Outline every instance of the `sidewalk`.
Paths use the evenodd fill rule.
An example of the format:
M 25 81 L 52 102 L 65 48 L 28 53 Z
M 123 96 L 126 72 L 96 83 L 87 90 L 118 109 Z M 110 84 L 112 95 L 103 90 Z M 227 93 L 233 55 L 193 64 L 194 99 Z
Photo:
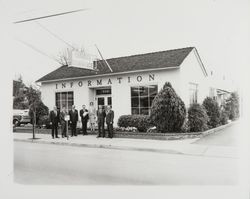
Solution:
M 129 150 L 144 151 L 165 153 L 174 154 L 190 155 L 211 157 L 238 158 L 237 151 L 237 147 L 211 146 L 192 144 L 194 142 L 198 140 L 199 138 L 179 140 L 153 140 L 139 139 L 117 138 L 110 139 L 108 138 L 97 138 L 93 135 L 89 135 L 85 136 L 79 135 L 76 137 L 69 137 L 69 140 L 64 138 L 52 139 L 51 135 L 45 134 L 37 134 L 36 137 L 37 139 L 32 140 L 32 134 L 28 133 L 13 133 L 14 141 L 31 142 L 35 143 L 48 144 L 53 144 L 75 146 L 81 147 L 98 148 L 116 149 L 123 150 Z

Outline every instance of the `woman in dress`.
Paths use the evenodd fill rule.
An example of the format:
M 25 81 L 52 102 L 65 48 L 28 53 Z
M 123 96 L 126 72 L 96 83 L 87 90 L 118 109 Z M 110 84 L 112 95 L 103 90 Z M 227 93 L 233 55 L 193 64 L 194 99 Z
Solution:
M 96 115 L 96 110 L 94 106 L 94 103 L 92 102 L 90 102 L 89 113 L 90 130 L 92 133 L 95 132 Z

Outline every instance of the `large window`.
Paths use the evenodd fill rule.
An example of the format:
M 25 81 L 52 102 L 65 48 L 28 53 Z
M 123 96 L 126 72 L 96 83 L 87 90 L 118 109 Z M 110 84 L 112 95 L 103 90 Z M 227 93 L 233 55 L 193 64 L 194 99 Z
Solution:
M 189 95 L 190 105 L 194 103 L 197 103 L 198 97 L 198 84 L 193 83 L 189 83 Z
M 156 85 L 152 85 L 148 86 L 141 86 L 131 87 L 131 110 L 132 114 L 149 115 L 152 102 L 158 91 L 158 86 Z
M 57 108 L 62 109 L 63 106 L 67 107 L 66 108 L 66 110 L 71 110 L 72 106 L 74 103 L 74 99 L 73 92 L 57 92 L 56 95 L 56 104 Z

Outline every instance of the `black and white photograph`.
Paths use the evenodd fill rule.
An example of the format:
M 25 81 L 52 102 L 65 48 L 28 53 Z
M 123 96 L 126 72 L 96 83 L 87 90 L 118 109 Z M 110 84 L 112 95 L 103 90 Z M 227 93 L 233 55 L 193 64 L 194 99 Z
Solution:
M 249 151 L 249 130 L 247 125 L 248 105 L 247 90 L 248 80 L 250 40 L 250 1 L 203 0 L 127 1 L 103 0 L 51 0 L 0 0 L 1 13 L 3 58 L 1 91 L 8 97 L 5 103 L 2 116 L 7 127 L 1 132 L 4 145 L 10 150 L 2 149 L 4 156 L 10 164 L 2 179 L 10 187 L 2 190 L 2 198 L 35 198 L 35 189 L 43 189 L 40 198 L 56 198 L 61 196 L 52 194 L 53 187 L 64 197 L 81 198 L 91 196 L 90 189 L 97 194 L 98 190 L 106 189 L 110 194 L 99 192 L 98 198 L 130 198 L 116 189 L 130 187 L 135 194 L 143 193 L 145 198 L 159 197 L 152 192 L 148 193 L 138 189 L 162 189 L 163 193 L 157 192 L 160 198 L 250 198 Z M 185 187 L 193 188 L 190 196 L 185 194 Z M 204 188 L 210 188 L 209 194 L 201 193 Z M 72 194 L 65 194 L 70 187 Z M 176 187 L 176 195 L 171 194 Z M 82 191 L 72 192 L 74 188 Z

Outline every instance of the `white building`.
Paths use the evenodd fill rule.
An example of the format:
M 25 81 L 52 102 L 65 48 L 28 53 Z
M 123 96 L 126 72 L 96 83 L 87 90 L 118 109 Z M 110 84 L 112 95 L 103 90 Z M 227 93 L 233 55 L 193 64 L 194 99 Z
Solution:
M 63 66 L 48 74 L 38 80 L 41 84 L 42 100 L 51 110 L 55 104 L 60 108 L 65 105 L 69 110 L 73 103 L 79 111 L 84 104 L 88 107 L 90 102 L 94 102 L 95 106 L 102 105 L 112 105 L 115 115 L 115 121 L 115 127 L 119 116 L 127 114 L 149 114 L 152 101 L 157 93 L 163 86 L 166 81 L 170 82 L 177 93 L 182 99 L 187 107 L 194 102 L 202 103 L 203 99 L 211 94 L 211 88 L 208 73 L 200 58 L 196 48 L 192 47 L 185 48 L 130 56 L 108 59 L 107 61 L 113 71 L 111 72 L 106 63 L 102 60 L 94 62 L 95 70 L 83 68 Z

